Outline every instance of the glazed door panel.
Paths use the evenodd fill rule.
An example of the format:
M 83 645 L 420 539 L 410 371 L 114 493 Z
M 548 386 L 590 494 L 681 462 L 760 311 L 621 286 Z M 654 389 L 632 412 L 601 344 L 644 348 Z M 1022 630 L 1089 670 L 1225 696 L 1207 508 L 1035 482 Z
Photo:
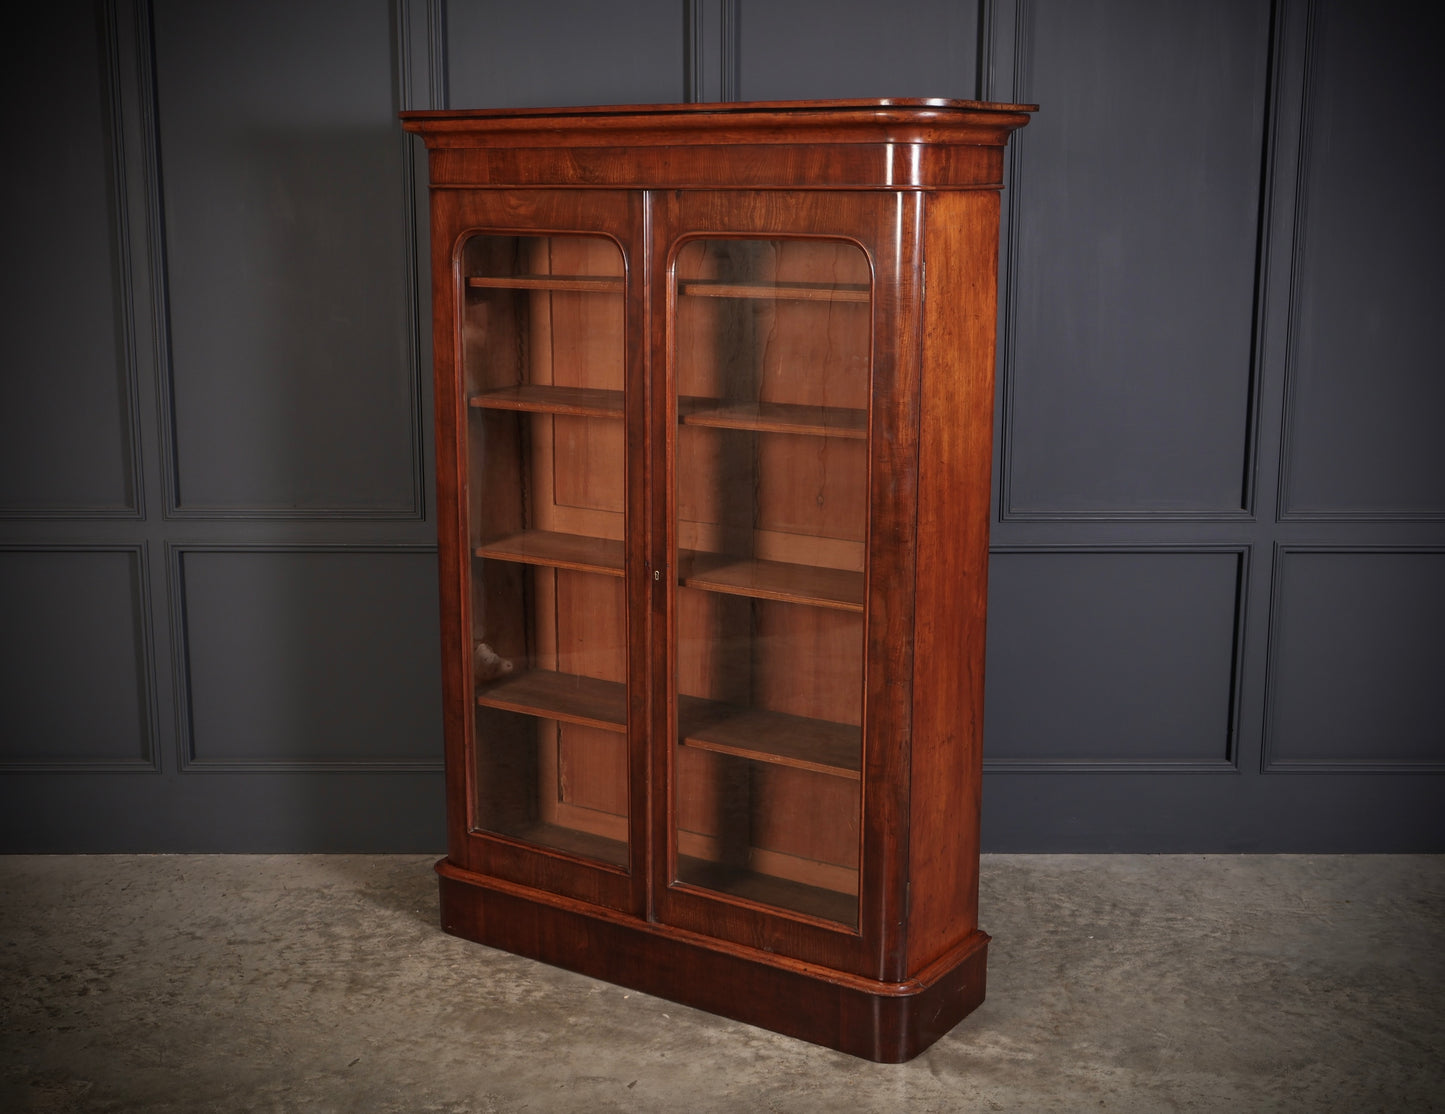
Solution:
M 654 246 L 666 335 L 654 365 L 665 368 L 656 489 L 667 586 L 657 676 L 667 687 L 666 722 L 658 721 L 654 754 L 661 778 L 658 908 L 660 920 L 752 943 L 761 938 L 782 953 L 863 970 L 877 964 L 877 928 L 868 915 L 887 869 L 866 838 L 865 808 L 886 803 L 872 798 L 864 760 L 870 535 L 872 424 L 875 391 L 891 384 L 891 362 L 880 379 L 874 357 L 879 337 L 880 288 L 898 277 L 898 241 L 879 234 L 905 207 L 897 197 L 863 194 L 685 193 L 662 196 Z M 882 738 L 890 709 L 882 707 L 875 722 Z
M 454 278 L 446 341 L 456 362 L 450 401 L 460 416 L 454 476 L 465 521 L 456 524 L 465 559 L 455 571 L 463 625 L 456 642 L 465 660 L 447 663 L 474 695 L 458 734 L 473 745 L 448 752 L 465 770 L 465 825 L 453 834 L 467 860 L 504 878 L 623 909 L 638 909 L 643 873 L 636 822 L 645 814 L 639 755 L 646 721 L 630 712 L 642 688 L 630 592 L 642 575 L 639 545 L 629 528 L 643 519 L 626 447 L 641 443 L 640 349 L 634 340 L 630 290 L 640 289 L 641 256 L 629 237 L 638 225 L 638 195 L 545 193 L 518 196 L 437 191 L 435 204 Z

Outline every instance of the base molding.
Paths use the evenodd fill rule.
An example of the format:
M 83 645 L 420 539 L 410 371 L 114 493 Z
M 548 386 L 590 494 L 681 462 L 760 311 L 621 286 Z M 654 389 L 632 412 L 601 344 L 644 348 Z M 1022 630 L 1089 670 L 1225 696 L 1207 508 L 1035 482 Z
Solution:
M 988 935 L 977 931 L 913 978 L 899 983 L 880 982 L 673 928 L 472 873 L 443 859 L 439 863 L 442 928 L 450 934 L 877 1062 L 900 1063 L 913 1058 L 948 1031 L 984 1000 Z

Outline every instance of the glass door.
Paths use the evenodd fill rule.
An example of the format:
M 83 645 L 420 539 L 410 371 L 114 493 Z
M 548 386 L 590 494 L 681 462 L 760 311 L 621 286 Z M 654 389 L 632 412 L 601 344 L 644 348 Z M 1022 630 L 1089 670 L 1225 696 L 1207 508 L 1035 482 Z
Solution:
M 734 904 L 855 931 L 859 928 L 865 593 L 872 288 L 869 258 L 857 243 L 839 238 L 695 237 L 676 250 L 671 273 L 675 430 L 673 507 L 676 736 L 671 758 L 671 884 Z
M 459 257 L 463 386 L 467 411 L 465 456 L 470 560 L 471 665 L 476 689 L 470 830 L 615 868 L 629 866 L 628 641 L 625 545 L 627 516 L 625 264 L 618 242 L 593 235 L 475 235 L 466 238 Z

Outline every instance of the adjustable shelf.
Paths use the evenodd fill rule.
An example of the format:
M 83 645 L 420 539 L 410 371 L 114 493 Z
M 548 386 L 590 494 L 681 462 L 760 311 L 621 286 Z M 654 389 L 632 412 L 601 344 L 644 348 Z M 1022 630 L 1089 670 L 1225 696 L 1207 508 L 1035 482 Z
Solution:
M 621 541 L 548 531 L 528 530 L 489 542 L 473 551 L 477 557 L 620 577 L 624 575 L 625 547 Z
M 625 841 L 544 821 L 539 821 L 509 833 L 500 833 L 524 843 L 532 844 L 625 868 L 628 863 L 628 847 Z
M 745 402 L 695 397 L 682 397 L 678 402 L 680 422 L 685 425 L 837 437 L 861 440 L 866 439 L 868 412 L 864 409 L 814 406 L 763 402 Z
M 544 413 L 562 415 L 621 419 L 624 412 L 624 393 L 620 390 L 559 386 L 544 384 L 521 384 L 492 390 L 471 396 L 468 401 L 472 408 Z
M 468 287 L 479 288 L 584 292 L 599 293 L 623 293 L 625 289 L 625 278 L 617 276 L 519 275 L 515 276 L 470 276 L 467 280 Z
M 679 553 L 679 583 L 686 588 L 862 613 L 864 606 L 864 573 L 682 549 Z M 622 541 L 531 529 L 488 542 L 474 549 L 475 557 L 620 577 L 625 574 L 625 549 Z
M 864 574 L 860 572 L 696 551 L 679 551 L 679 582 L 686 587 L 721 593 L 862 613 L 864 607 Z
M 682 695 L 678 700 L 679 744 L 762 763 L 808 770 L 856 781 L 860 779 L 862 733 L 859 727 L 761 709 L 743 707 Z
M 684 883 L 770 906 L 780 906 L 829 922 L 853 923 L 857 916 L 858 902 L 857 896 L 702 859 L 678 855 L 678 876 Z
M 482 706 L 616 732 L 624 732 L 626 728 L 626 685 L 593 678 L 542 670 L 533 670 L 505 676 L 476 687 L 476 702 Z
M 774 765 L 787 766 L 858 780 L 861 767 L 861 728 L 848 725 L 682 695 L 679 699 L 679 741 L 683 745 Z M 626 685 L 542 669 L 507 675 L 477 687 L 475 700 L 482 706 L 616 732 L 626 729 Z
M 867 303 L 872 296 L 867 284 L 839 284 L 802 282 L 784 283 L 742 283 L 726 281 L 697 279 L 680 281 L 678 288 L 681 295 L 729 298 Z

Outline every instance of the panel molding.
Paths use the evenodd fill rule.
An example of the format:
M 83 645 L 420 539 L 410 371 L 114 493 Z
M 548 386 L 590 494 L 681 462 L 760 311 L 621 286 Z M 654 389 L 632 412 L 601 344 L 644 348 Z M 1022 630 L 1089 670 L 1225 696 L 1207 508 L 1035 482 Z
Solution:
M 157 345 L 164 504 L 163 518 L 174 521 L 241 520 L 406 522 L 426 520 L 426 470 L 420 336 L 419 246 L 414 217 L 417 208 L 415 148 L 393 117 L 405 201 L 402 266 L 406 269 L 408 377 L 411 496 L 404 503 L 372 507 L 341 503 L 302 508 L 266 503 L 210 505 L 183 501 L 181 494 L 181 464 L 177 448 L 173 351 L 168 290 L 169 263 L 166 240 L 159 133 L 159 95 L 153 15 L 148 4 L 141 4 L 138 19 L 144 24 L 140 39 L 146 46 L 142 68 L 147 94 L 147 171 L 153 185 L 153 217 L 150 230 L 151 254 L 165 272 L 156 285 Z M 413 0 L 392 0 L 392 104 L 398 108 L 410 105 L 412 68 L 410 51 Z M 446 19 L 442 0 L 422 0 L 426 3 L 428 86 L 445 103 L 448 94 L 445 58 Z
M 986 754 L 982 764 L 985 774 L 1005 773 L 1086 774 L 1241 774 L 1240 754 L 1241 695 L 1244 678 L 1244 652 L 1252 546 L 1243 543 L 1118 545 L 1112 544 L 1046 543 L 991 545 L 989 555 L 1054 555 L 1075 554 L 1098 555 L 1232 555 L 1236 557 L 1234 619 L 1230 650 L 1230 679 L 1223 758 L 1166 760 L 1150 759 L 989 759 Z M 985 738 L 987 729 L 987 712 L 985 708 Z
M 1269 206 L 1264 176 L 1272 155 L 1272 121 L 1277 112 L 1276 51 L 1280 4 L 1288 0 L 1271 0 L 1269 18 L 1270 38 L 1265 92 L 1263 141 L 1260 153 L 1261 179 L 1257 208 L 1251 328 L 1245 409 L 1245 452 L 1240 464 L 1240 507 L 1182 509 L 1162 505 L 1132 509 L 1069 509 L 1020 506 L 1013 497 L 1013 466 L 1017 335 L 1018 265 L 1018 196 L 1032 137 L 1026 128 L 1012 135 L 1006 153 L 1004 202 L 1005 228 L 1000 258 L 1005 276 L 998 332 L 998 375 L 1000 402 L 997 496 L 998 522 L 1116 522 L 1161 521 L 1246 523 L 1255 521 L 1262 356 L 1261 334 L 1262 304 L 1266 278 Z M 982 0 L 980 11 L 980 98 L 1033 104 L 1033 56 L 1036 16 L 1034 0 Z
M 183 562 L 188 553 L 287 554 L 291 553 L 360 555 L 373 554 L 415 554 L 436 556 L 436 544 L 396 542 L 382 542 L 353 545 L 337 543 L 230 543 L 168 542 L 165 547 L 173 657 L 174 707 L 178 770 L 183 774 L 294 773 L 436 773 L 444 770 L 443 760 L 350 760 L 328 761 L 302 760 L 217 761 L 194 758 L 194 748 L 189 638 Z
M 397 7 L 397 23 L 400 30 L 399 45 L 400 56 L 407 67 L 401 86 L 404 93 L 410 95 L 402 103 L 402 108 L 420 108 L 445 109 L 450 107 L 450 78 L 447 60 L 448 56 L 447 6 L 445 0 L 395 0 Z M 426 46 L 426 73 L 429 98 L 426 105 L 416 104 L 411 78 L 411 30 L 417 6 L 424 8 L 424 31 Z
M 1017 339 L 1018 267 L 1018 197 L 1023 165 L 1021 153 L 1028 144 L 1027 127 L 1013 133 L 1005 150 L 1000 263 L 1003 277 L 997 335 L 996 375 L 998 400 L 995 503 L 998 522 L 1011 518 L 1012 461 L 1016 374 L 1014 360 Z M 1031 55 L 1034 12 L 1032 0 L 980 0 L 980 99 L 1018 103 L 1033 103 L 1022 98 L 1032 95 Z M 1006 75 L 998 71 L 999 60 L 1008 58 Z
M 1280 611 L 1287 558 L 1295 554 L 1352 555 L 1421 555 L 1445 556 L 1445 545 L 1314 544 L 1275 543 L 1271 573 L 1272 587 L 1267 629 L 1267 645 L 1265 669 L 1260 771 L 1265 774 L 1438 774 L 1445 773 L 1445 760 L 1285 759 L 1272 756 L 1276 727 L 1279 664 L 1278 658 L 1283 620 Z
M 122 76 L 122 48 L 117 0 L 103 0 L 98 6 L 100 46 L 100 86 L 106 103 L 102 107 L 107 130 L 111 192 L 110 209 L 115 231 L 115 266 L 111 278 L 118 302 L 120 331 L 118 358 L 122 371 L 126 459 L 121 463 L 131 495 L 129 504 L 62 504 L 46 506 L 0 505 L 0 520 L 51 520 L 58 519 L 134 521 L 145 518 L 144 489 L 141 461 L 140 382 L 135 299 L 132 289 L 133 234 L 130 216 L 125 111 L 127 99 Z
M 741 99 L 741 0 L 684 0 L 684 100 L 688 103 L 720 102 L 735 101 Z
M 135 608 L 136 660 L 142 675 L 141 721 L 138 725 L 145 754 L 137 759 L 114 760 L 0 761 L 0 773 L 88 774 L 101 773 L 161 773 L 159 748 L 156 730 L 159 720 L 158 671 L 156 659 L 148 569 L 148 542 L 139 541 L 132 543 L 108 542 L 83 543 L 0 543 L 0 553 L 120 553 L 131 557 Z
M 1294 465 L 1294 429 L 1297 410 L 1300 290 L 1305 269 L 1308 239 L 1310 160 L 1316 124 L 1315 103 L 1320 77 L 1318 59 L 1321 18 L 1317 0 L 1302 0 L 1305 6 L 1304 65 L 1297 124 L 1299 134 L 1292 222 L 1293 235 L 1286 315 L 1286 337 L 1283 363 L 1284 397 L 1280 439 L 1280 463 L 1277 484 L 1277 520 L 1281 522 L 1383 522 L 1424 523 L 1445 522 L 1445 510 L 1423 508 L 1382 509 L 1345 506 L 1309 509 L 1291 507 L 1289 494 Z

